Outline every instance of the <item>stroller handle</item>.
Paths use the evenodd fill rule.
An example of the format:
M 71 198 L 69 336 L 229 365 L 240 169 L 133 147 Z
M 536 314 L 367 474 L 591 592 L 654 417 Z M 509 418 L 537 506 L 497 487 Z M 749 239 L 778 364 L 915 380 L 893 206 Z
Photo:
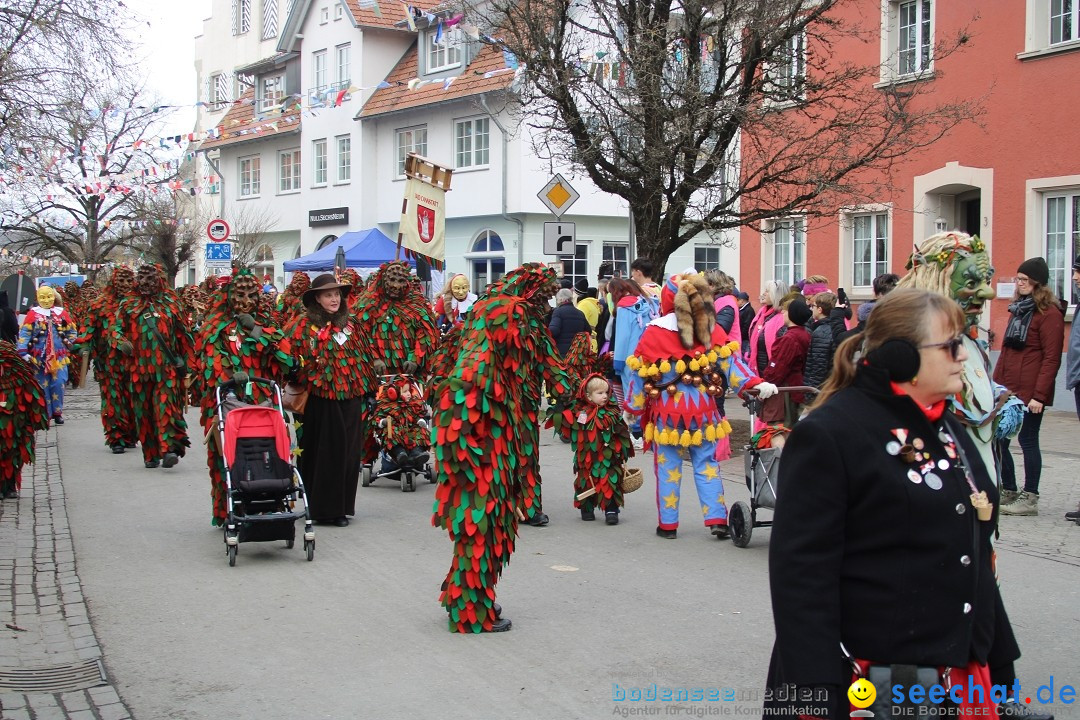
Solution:
M 817 395 L 820 391 L 819 389 L 811 386 L 781 386 L 776 388 L 778 393 L 799 393 Z M 744 392 L 748 395 L 757 396 L 758 392 L 756 388 L 750 388 Z
M 278 386 L 276 382 L 270 379 L 253 376 L 249 376 L 248 382 L 273 388 Z M 230 378 L 230 379 L 218 385 L 219 388 L 225 391 L 236 387 L 236 381 Z

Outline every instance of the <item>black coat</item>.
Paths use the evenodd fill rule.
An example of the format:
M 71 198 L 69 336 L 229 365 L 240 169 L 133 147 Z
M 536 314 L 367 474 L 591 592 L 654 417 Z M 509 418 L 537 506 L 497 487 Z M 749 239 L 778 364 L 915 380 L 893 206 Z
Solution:
M 972 660 L 999 665 L 1017 659 L 1019 652 L 995 581 L 991 561 L 998 492 L 967 433 L 946 413 L 943 420 L 932 423 L 909 397 L 892 394 L 885 373 L 861 367 L 853 385 L 841 391 L 797 424 L 784 447 L 769 555 L 770 582 L 776 637 L 769 673 L 769 687 L 788 685 L 835 689 L 832 718 L 847 718 L 845 691 L 851 682 L 851 670 L 842 659 L 841 640 L 855 657 L 878 663 L 962 667 Z M 919 466 L 886 452 L 895 427 L 909 429 L 908 440 L 921 439 L 932 460 L 949 466 L 932 470 L 944 484 L 936 491 L 923 478 L 913 483 L 908 474 Z M 970 463 L 973 479 L 996 507 L 993 521 L 977 521 L 966 479 L 938 436 L 944 430 L 958 442 Z
M 570 303 L 564 303 L 553 310 L 549 324 L 549 328 L 561 356 L 565 357 L 576 334 L 583 332 L 590 332 L 591 328 L 584 314 Z
M 828 319 L 824 318 L 814 322 L 811 326 L 811 339 L 805 364 L 803 376 L 804 384 L 814 387 L 820 387 L 831 372 L 835 346 L 832 327 Z
M 840 337 L 843 333 L 849 332 L 847 328 L 846 321 L 852 317 L 852 312 L 850 307 L 834 307 L 830 313 L 829 318 L 829 323 L 832 329 L 834 341 L 834 345 L 838 346 L 842 340 Z
M 755 311 L 751 304 L 748 302 L 739 309 L 739 320 L 742 340 L 745 350 L 749 341 L 750 327 L 755 316 Z

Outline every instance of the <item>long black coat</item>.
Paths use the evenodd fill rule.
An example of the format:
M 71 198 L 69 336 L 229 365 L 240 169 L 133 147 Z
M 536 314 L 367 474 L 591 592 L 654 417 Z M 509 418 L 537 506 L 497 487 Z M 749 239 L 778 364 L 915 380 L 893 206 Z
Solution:
M 553 312 L 549 324 L 549 329 L 561 355 L 564 358 L 574 338 L 578 333 L 592 331 L 584 314 L 570 303 L 566 303 L 556 307 Z
M 811 327 L 811 340 L 807 356 L 803 375 L 805 384 L 814 387 L 820 387 L 831 372 L 833 356 L 835 352 L 835 345 L 832 327 L 828 319 L 824 318 L 813 323 Z
M 833 718 L 847 718 L 846 693 L 852 673 L 841 657 L 841 640 L 856 657 L 878 663 L 962 667 L 972 660 L 1000 665 L 1020 656 L 993 574 L 991 538 L 996 522 L 998 493 L 967 433 L 947 415 L 933 424 L 910 398 L 893 394 L 884 373 L 863 366 L 853 385 L 839 392 L 797 424 L 783 451 L 769 557 L 770 581 L 776 637 L 769 673 L 768 686 L 831 687 Z M 907 428 L 909 443 L 921 438 L 943 486 L 935 491 L 917 471 L 924 462 L 912 463 L 886 452 L 894 428 Z M 969 498 L 972 490 L 939 436 L 947 432 L 964 450 L 978 488 L 986 493 L 996 508 L 993 521 L 978 521 Z M 920 478 L 916 484 L 908 475 L 913 469 Z

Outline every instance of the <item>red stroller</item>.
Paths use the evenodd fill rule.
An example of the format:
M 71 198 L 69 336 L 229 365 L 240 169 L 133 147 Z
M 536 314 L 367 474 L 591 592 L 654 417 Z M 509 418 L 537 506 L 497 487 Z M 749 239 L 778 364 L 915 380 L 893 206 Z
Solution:
M 308 512 L 304 485 L 300 474 L 288 460 L 291 456 L 290 438 L 284 415 L 280 388 L 274 381 L 252 377 L 249 382 L 266 386 L 273 394 L 275 405 L 251 405 L 239 400 L 236 386 L 231 380 L 215 389 L 217 420 L 225 463 L 227 514 L 224 537 L 230 566 L 234 567 L 239 543 L 284 540 L 288 549 L 295 545 L 295 520 L 304 519 L 304 546 L 308 562 L 313 559 L 315 543 L 312 521 Z M 295 509 L 298 501 L 303 503 L 302 509 Z M 233 401 L 228 398 L 230 391 L 234 396 Z

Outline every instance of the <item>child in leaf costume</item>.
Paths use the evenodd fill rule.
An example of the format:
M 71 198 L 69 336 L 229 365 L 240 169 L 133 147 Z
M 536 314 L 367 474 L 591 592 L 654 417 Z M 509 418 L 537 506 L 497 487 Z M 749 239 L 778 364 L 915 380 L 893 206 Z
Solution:
M 231 379 L 237 382 L 239 391 L 246 401 L 257 403 L 272 399 L 270 391 L 264 385 L 252 384 L 248 395 L 247 381 L 250 376 L 281 381 L 292 365 L 287 344 L 282 345 L 282 333 L 278 328 L 265 324 L 268 319 L 258 313 L 259 283 L 249 270 L 240 270 L 218 295 L 215 302 L 208 310 L 195 340 L 194 364 L 192 370 L 198 381 L 195 385 L 200 391 L 201 422 L 204 434 L 210 433 L 216 422 L 215 393 L 217 386 Z M 207 462 L 211 480 L 212 524 L 221 526 L 227 517 L 224 477 L 224 458 L 215 434 L 210 434 L 207 443 Z
M 45 391 L 36 378 L 35 367 L 20 357 L 13 345 L 5 341 L 0 341 L 0 494 L 5 498 L 16 497 L 21 484 L 21 469 L 25 464 L 34 462 L 35 444 L 35 431 L 47 429 L 49 422 L 46 407 Z
M 436 494 L 432 524 L 447 530 L 455 546 L 451 566 L 442 588 L 441 603 L 448 612 L 451 632 L 473 633 L 509 630 L 511 621 L 500 617 L 501 609 L 495 602 L 495 585 L 514 548 L 518 522 L 517 512 L 522 506 L 522 473 L 530 452 L 535 454 L 536 420 L 526 412 L 532 402 L 527 385 L 531 382 L 537 393 L 543 381 L 563 395 L 572 388 L 543 320 L 543 310 L 557 289 L 553 269 L 531 264 L 511 271 L 475 303 L 461 331 L 460 351 L 448 380 L 439 387 L 434 406 Z
M 429 461 L 430 433 L 428 422 L 428 411 L 412 380 L 402 379 L 382 389 L 376 402 L 374 416 L 380 430 L 383 449 L 399 468 L 410 468 L 421 469 Z
M 20 328 L 17 348 L 22 357 L 34 366 L 38 381 L 44 389 L 48 417 L 58 424 L 64 424 L 62 416 L 65 385 L 69 377 L 70 351 L 76 340 L 77 332 L 71 317 L 64 308 L 55 305 L 58 296 L 53 288 L 43 284 L 37 291 L 37 304 L 28 311 Z
M 592 374 L 583 381 L 573 403 L 552 415 L 551 423 L 559 434 L 571 441 L 574 449 L 575 491 L 574 506 L 580 509 L 582 520 L 591 521 L 595 519 L 594 509 L 599 506 L 605 514 L 606 523 L 612 525 L 618 524 L 619 508 L 624 502 L 620 485 L 624 472 L 624 464 L 634 453 L 629 430 L 616 403 L 611 402 L 612 390 L 610 382 L 602 375 Z M 578 501 L 577 495 L 594 489 L 595 493 Z
M 115 268 L 105 288 L 88 306 L 84 321 L 80 326 L 79 344 L 89 348 L 95 367 L 95 378 L 98 382 L 101 401 L 101 416 L 106 443 L 114 454 L 123 454 L 126 448 L 134 448 L 137 442 L 131 393 L 132 359 L 118 351 L 112 341 L 113 326 L 121 301 L 133 293 L 135 276 L 133 271 L 124 265 Z
M 136 430 L 142 449 L 145 468 L 174 467 L 190 445 L 184 413 L 187 404 L 185 380 L 192 353 L 192 338 L 186 323 L 186 316 L 178 296 L 173 291 L 166 289 L 160 269 L 152 264 L 140 267 L 136 275 L 136 292 L 120 302 L 113 328 L 112 345 L 131 360 L 132 400 Z

